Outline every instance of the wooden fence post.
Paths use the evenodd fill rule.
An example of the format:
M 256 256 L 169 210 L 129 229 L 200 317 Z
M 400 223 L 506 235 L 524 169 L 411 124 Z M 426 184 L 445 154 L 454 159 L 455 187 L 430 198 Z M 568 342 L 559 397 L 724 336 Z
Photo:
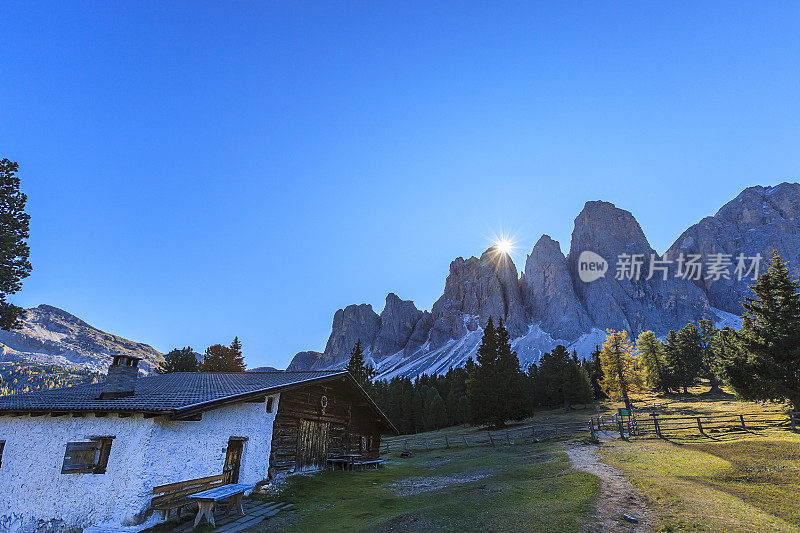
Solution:
M 746 431 L 746 428 L 744 418 L 742 414 L 739 415 L 741 424 L 743 430 Z
M 659 438 L 663 438 L 662 434 L 661 433 L 660 424 L 657 417 L 657 415 L 655 412 L 651 415 L 653 416 L 654 425 L 656 433 Z
M 465 446 L 469 446 L 469 441 L 468 443 L 467 436 L 463 434 L 462 435 L 462 436 Z
M 620 433 L 620 438 L 625 438 L 624 435 L 624 428 L 622 419 L 621 418 L 617 420 L 619 435 Z
M 445 433 L 444 437 L 446 446 L 446 448 L 450 448 L 448 436 Z
M 701 417 L 697 416 L 699 417 L 696 417 L 697 421 L 697 425 L 699 430 L 701 434 L 704 434 L 704 431 L 702 426 Z
M 493 438 L 492 437 L 491 432 L 487 432 L 489 437 L 490 442 L 490 446 L 494 446 Z
M 791 412 L 790 414 L 789 412 L 789 417 L 792 428 L 795 431 L 797 431 L 797 423 L 796 416 L 799 414 L 795 412 Z
M 429 450 L 430 448 L 428 439 L 426 439 L 425 438 L 424 443 L 426 450 Z
M 404 441 L 404 451 L 408 451 L 409 447 L 409 443 L 407 439 L 405 440 Z
M 595 437 L 595 433 L 594 424 L 592 419 L 590 419 L 589 427 L 590 431 L 590 435 L 593 440 Z
M 511 443 L 509 432 L 506 429 L 506 432 L 505 432 L 507 444 L 510 445 Z

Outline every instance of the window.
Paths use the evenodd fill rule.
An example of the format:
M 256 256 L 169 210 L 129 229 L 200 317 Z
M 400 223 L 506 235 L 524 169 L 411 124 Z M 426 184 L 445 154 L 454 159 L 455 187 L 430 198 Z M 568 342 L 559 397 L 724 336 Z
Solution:
M 274 397 L 271 396 L 267 398 L 266 405 L 266 412 L 270 414 L 273 410 L 274 404 Z
M 359 449 L 360 453 L 363 453 L 368 451 L 367 444 L 367 440 L 365 436 L 360 436 L 359 443 Z
M 2 462 L 3 450 L 5 445 L 5 441 L 0 440 L 0 467 L 2 467 Z
M 89 441 L 83 442 L 73 442 L 67 443 L 62 470 L 62 474 L 71 473 L 87 473 L 102 474 L 106 472 L 111 446 L 113 441 L 113 437 L 96 437 Z

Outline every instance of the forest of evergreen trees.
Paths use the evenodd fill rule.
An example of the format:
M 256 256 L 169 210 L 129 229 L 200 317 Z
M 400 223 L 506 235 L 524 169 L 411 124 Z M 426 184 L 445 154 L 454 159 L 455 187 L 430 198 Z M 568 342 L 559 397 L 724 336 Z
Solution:
M 422 375 L 415 379 L 396 377 L 389 381 L 362 382 L 401 433 L 408 434 L 464 424 L 499 426 L 510 420 L 521 420 L 530 416 L 538 408 L 592 403 L 594 396 L 589 370 L 593 362 L 581 362 L 575 354 L 570 355 L 563 346 L 558 346 L 551 352 L 543 356 L 539 365 L 531 365 L 526 373 L 521 368 L 516 354 L 511 350 L 509 336 L 502 322 L 495 328 L 491 317 L 484 332 L 484 336 L 475 360 L 469 359 L 465 368 L 451 368 L 442 376 Z

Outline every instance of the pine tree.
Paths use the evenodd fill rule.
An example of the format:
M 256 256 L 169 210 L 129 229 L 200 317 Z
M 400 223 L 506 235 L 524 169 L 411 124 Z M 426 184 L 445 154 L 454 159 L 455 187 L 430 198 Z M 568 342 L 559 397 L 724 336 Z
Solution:
M 446 405 L 436 388 L 430 387 L 425 395 L 424 422 L 425 431 L 439 429 L 448 425 Z
M 202 366 L 202 372 L 246 372 L 246 366 L 241 352 L 241 345 L 236 337 L 234 343 L 239 346 L 235 348 L 233 346 L 225 346 L 220 344 L 212 345 L 206 349 Z
M 680 390 L 679 371 L 682 365 L 681 358 L 680 345 L 677 332 L 670 330 L 666 336 L 664 341 L 663 348 L 665 371 L 663 379 L 663 384 L 666 392 L 674 390 Z
M 477 352 L 477 362 L 471 363 L 468 359 L 468 365 L 470 369 L 469 377 L 467 381 L 467 394 L 469 398 L 473 425 L 482 425 L 501 426 L 505 421 L 502 417 L 498 388 L 500 384 L 497 378 L 497 364 L 498 354 L 495 329 L 491 316 L 489 317 L 483 335 L 481 344 Z
M 743 399 L 767 401 L 788 401 L 794 410 L 800 410 L 800 284 L 790 275 L 787 264 L 774 251 L 765 271 L 751 287 L 752 297 L 745 298 L 743 324 L 738 336 L 740 348 L 729 355 L 723 364 L 728 383 Z
M 627 409 L 632 409 L 629 393 L 642 391 L 643 387 L 643 381 L 640 372 L 637 367 L 637 356 L 634 348 L 625 331 L 616 331 L 608 329 L 606 339 L 600 353 L 600 362 L 602 366 L 604 375 L 601 386 L 605 394 L 613 401 L 624 400 Z
M 700 330 L 693 323 L 689 323 L 678 331 L 677 336 L 677 352 L 678 358 L 671 364 L 673 377 L 682 388 L 684 394 L 688 394 L 688 387 L 694 385 L 698 382 L 700 374 L 702 370 L 702 359 L 701 336 Z
M 18 164 L 7 159 L 1 159 L 0 165 L 0 329 L 7 330 L 15 329 L 20 327 L 24 309 L 8 302 L 7 297 L 21 290 L 23 279 L 29 276 L 32 268 L 29 259 L 29 223 L 30 217 L 25 211 L 27 196 L 20 191 L 20 180 L 17 174 Z
M 198 360 L 199 355 L 189 346 L 180 349 L 176 348 L 165 355 L 164 359 L 164 363 L 157 368 L 156 372 L 161 374 L 165 373 L 182 372 L 196 372 L 200 371 L 200 364 Z
M 582 367 L 586 370 L 590 383 L 592 391 L 592 397 L 596 399 L 606 398 L 600 386 L 600 382 L 602 381 L 602 368 L 599 361 L 600 347 L 595 345 L 595 349 L 591 353 L 591 357 L 582 361 Z
M 498 402 L 503 422 L 507 420 L 513 420 L 517 421 L 526 418 L 529 414 L 526 386 L 525 374 L 521 371 L 518 356 L 512 349 L 510 343 L 510 336 L 501 319 L 495 331 L 496 340 L 495 344 L 498 351 L 497 364 L 497 381 L 501 387 L 498 393 Z
M 668 392 L 668 388 L 669 384 L 667 367 L 665 362 L 664 347 L 664 343 L 658 339 L 653 331 L 645 331 L 639 335 L 636 342 L 636 346 L 640 354 L 645 371 L 646 383 L 651 390 L 658 392 Z
M 721 392 L 720 385 L 721 383 L 718 377 L 721 371 L 721 362 L 715 348 L 715 341 L 717 337 L 718 331 L 714 326 L 713 322 L 706 320 L 702 320 L 698 322 L 699 338 L 699 345 L 700 359 L 699 364 L 702 376 L 709 380 L 711 393 L 717 393 Z
M 365 363 L 363 350 L 359 339 L 354 346 L 351 352 L 349 361 L 346 370 L 362 387 L 369 387 L 371 378 L 374 376 L 375 372 L 372 366 Z
M 572 405 L 576 403 L 586 404 L 591 402 L 593 397 L 589 377 L 582 367 L 577 356 L 570 356 L 566 348 L 562 345 L 558 345 L 550 352 L 544 354 L 540 360 L 540 364 L 536 370 L 529 369 L 529 376 L 533 381 L 533 386 L 537 399 L 538 404 L 546 406 L 562 405 L 565 409 L 570 410 Z

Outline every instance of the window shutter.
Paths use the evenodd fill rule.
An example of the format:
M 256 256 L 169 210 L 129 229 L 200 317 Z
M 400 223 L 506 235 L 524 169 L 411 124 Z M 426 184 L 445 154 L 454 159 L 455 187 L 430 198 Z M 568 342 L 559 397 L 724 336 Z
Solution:
M 94 442 L 99 445 L 99 452 L 97 456 L 97 462 L 93 469 L 93 473 L 97 474 L 101 474 L 106 472 L 109 457 L 112 443 L 113 443 L 113 438 L 100 438 Z
M 92 472 L 95 466 L 98 454 L 101 444 L 100 442 L 72 442 L 67 444 L 62 469 L 62 473 L 77 473 Z

